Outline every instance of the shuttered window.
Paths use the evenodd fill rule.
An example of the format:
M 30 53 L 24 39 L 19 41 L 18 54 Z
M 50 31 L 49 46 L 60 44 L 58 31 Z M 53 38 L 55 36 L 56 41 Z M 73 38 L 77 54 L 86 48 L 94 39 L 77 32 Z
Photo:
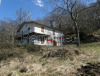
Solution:
M 44 27 L 41 27 L 41 32 L 44 32 Z

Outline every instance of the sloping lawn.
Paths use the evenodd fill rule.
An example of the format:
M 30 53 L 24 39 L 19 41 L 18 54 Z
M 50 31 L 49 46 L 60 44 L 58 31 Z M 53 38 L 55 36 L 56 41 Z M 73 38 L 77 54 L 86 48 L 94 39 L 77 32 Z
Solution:
M 99 59 L 100 61 L 100 42 L 97 43 L 92 43 L 84 44 L 80 44 L 82 45 L 78 48 L 82 49 L 88 53 L 89 53 L 93 56 L 95 57 L 93 58 L 98 60 Z
M 95 51 L 100 52 L 100 42 L 96 43 L 92 43 L 82 44 L 81 45 L 79 48 L 90 51 L 93 51 L 91 50 Z

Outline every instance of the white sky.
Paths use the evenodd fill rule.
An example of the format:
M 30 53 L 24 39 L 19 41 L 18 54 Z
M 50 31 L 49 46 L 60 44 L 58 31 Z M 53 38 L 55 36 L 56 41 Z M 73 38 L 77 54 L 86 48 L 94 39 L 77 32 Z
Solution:
M 0 6 L 1 4 L 1 0 L 0 1 Z
M 32 1 L 37 5 L 41 7 L 45 6 L 44 5 L 42 0 L 35 0 L 35 3 L 34 0 Z

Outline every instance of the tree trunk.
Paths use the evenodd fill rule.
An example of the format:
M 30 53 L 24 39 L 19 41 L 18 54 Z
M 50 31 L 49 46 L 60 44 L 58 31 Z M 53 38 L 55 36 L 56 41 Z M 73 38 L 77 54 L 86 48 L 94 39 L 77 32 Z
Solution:
M 77 40 L 77 46 L 80 46 L 80 37 L 79 28 L 77 24 L 77 22 L 73 22 L 75 23 L 75 28 Z

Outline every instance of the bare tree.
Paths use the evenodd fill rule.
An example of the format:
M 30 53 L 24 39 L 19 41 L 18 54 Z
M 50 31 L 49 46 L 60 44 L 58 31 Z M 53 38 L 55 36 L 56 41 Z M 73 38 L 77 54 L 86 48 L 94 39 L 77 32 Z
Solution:
M 0 23 L 2 24 L 0 25 L 1 27 L 0 31 L 1 41 L 4 42 L 8 41 L 14 43 L 14 41 L 16 33 L 16 25 L 14 25 L 14 24 L 10 22 L 4 21 L 1 20 Z
M 50 24 L 50 16 L 47 16 L 43 18 L 44 19 L 39 18 L 35 20 L 35 21 L 49 26 Z
M 25 21 L 31 21 L 31 13 L 28 11 L 23 10 L 25 9 L 20 8 L 20 9 L 16 11 L 17 19 L 16 18 L 17 22 L 16 20 L 17 24 L 21 25 L 19 24 L 21 24 Z
M 77 9 L 76 4 L 77 4 L 77 0 L 74 1 L 70 0 L 66 0 L 68 1 L 63 0 L 64 2 L 67 6 L 67 10 L 70 15 L 72 20 L 74 23 L 76 33 L 77 37 L 77 46 L 81 45 L 80 44 L 80 36 L 79 31 L 80 33 L 79 29 L 78 22 L 77 23 L 78 17 L 78 11 L 74 9 Z

